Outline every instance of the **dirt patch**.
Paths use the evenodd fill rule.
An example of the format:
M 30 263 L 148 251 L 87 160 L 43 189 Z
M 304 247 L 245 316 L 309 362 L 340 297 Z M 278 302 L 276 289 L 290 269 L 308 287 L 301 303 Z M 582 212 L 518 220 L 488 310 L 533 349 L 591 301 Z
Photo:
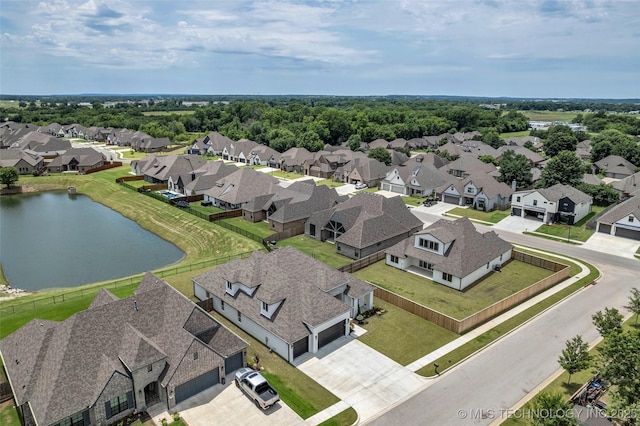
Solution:
M 23 185 L 25 186 L 14 186 L 10 188 L 1 188 L 0 191 L 0 195 L 12 195 L 24 193 L 30 193 L 37 192 L 41 191 L 37 188 L 33 186 L 27 185 Z

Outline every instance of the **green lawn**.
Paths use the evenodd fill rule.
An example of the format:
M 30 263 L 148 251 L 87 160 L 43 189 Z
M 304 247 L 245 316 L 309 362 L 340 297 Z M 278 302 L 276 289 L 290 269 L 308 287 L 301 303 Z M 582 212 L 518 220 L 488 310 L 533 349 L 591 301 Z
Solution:
M 532 121 L 560 121 L 571 122 L 577 115 L 583 111 L 518 111 L 526 116 Z
M 326 242 L 321 242 L 305 235 L 299 235 L 288 239 L 277 242 L 277 246 L 292 246 L 312 257 L 319 260 L 328 265 L 337 268 L 352 262 L 354 260 L 336 253 L 336 245 Z
M 269 224 L 263 221 L 254 223 L 243 219 L 242 217 L 237 217 L 235 218 L 222 220 L 222 221 L 230 224 L 254 234 L 258 235 L 263 238 L 265 238 L 275 233 L 274 230 L 269 228 Z
M 324 185 L 329 187 L 330 188 L 334 188 L 339 187 L 344 185 L 344 183 L 339 181 L 336 181 L 332 179 L 326 179 L 319 181 L 315 184 L 320 185 Z
M 270 352 L 268 348 L 219 314 L 212 312 L 212 316 L 249 343 L 247 354 L 248 361 L 252 360 L 257 354 L 264 369 L 262 373 L 269 382 L 278 392 L 282 400 L 300 416 L 305 419 L 340 401 L 337 397 L 299 370 L 287 362 L 274 352 Z
M 288 172 L 280 170 L 276 170 L 269 173 L 270 174 L 275 177 L 285 179 L 295 179 L 305 176 L 302 174 L 292 172 Z
M 349 426 L 353 425 L 358 418 L 358 413 L 351 407 L 337 414 L 331 418 L 319 424 L 319 426 Z
M 490 212 L 486 212 L 469 208 L 463 208 L 457 207 L 453 209 L 446 212 L 447 216 L 448 214 L 468 217 L 471 219 L 475 219 L 487 222 L 493 223 L 497 223 L 506 217 L 510 215 L 510 210 L 501 211 L 503 210 L 495 210 Z
M 21 426 L 21 424 L 15 405 L 12 400 L 12 402 L 7 404 L 2 408 L 0 410 L 0 424 L 7 426 Z
M 413 196 L 401 196 L 403 202 L 409 206 L 421 206 L 426 198 L 424 198 Z
M 547 225 L 545 224 L 540 226 L 536 231 L 545 234 L 559 237 L 566 240 L 570 239 L 585 242 L 592 236 L 595 230 L 591 229 L 586 229 L 585 225 L 589 220 L 604 209 L 604 207 L 598 206 L 593 206 L 592 211 L 584 218 L 572 226 L 561 224 Z
M 367 192 L 374 193 L 379 191 L 380 189 L 376 186 L 377 187 L 372 187 L 357 191 L 358 192 Z
M 402 365 L 407 365 L 428 354 L 445 344 L 459 337 L 456 333 L 447 330 L 391 304 L 376 298 L 375 303 L 376 307 L 382 307 L 388 312 L 380 316 L 375 315 L 367 319 L 368 323 L 363 326 L 368 332 L 361 336 L 359 340 Z
M 442 366 L 447 366 L 441 370 L 440 373 L 464 359 L 499 338 L 546 309 L 577 291 L 581 289 L 599 276 L 599 271 L 591 265 L 581 260 L 591 271 L 588 275 L 544 300 L 520 313 L 470 341 L 437 359 L 435 362 Z M 427 365 L 415 373 L 425 376 L 434 376 L 433 365 Z M 569 264 L 571 277 L 580 271 L 580 267 L 572 262 L 562 259 L 561 262 Z M 552 254 L 543 254 L 536 252 L 531 252 L 525 249 L 518 249 L 525 252 L 529 252 L 541 257 L 557 260 Z
M 147 156 L 149 154 L 144 152 L 139 152 L 131 150 L 127 150 L 127 151 L 121 151 L 123 158 L 128 159 L 141 159 Z
M 215 206 L 202 206 L 200 202 L 193 202 L 189 204 L 190 208 L 204 214 L 209 215 L 215 213 L 219 213 L 225 211 L 225 210 Z
M 520 261 L 512 260 L 502 267 L 502 272 L 492 272 L 480 282 L 462 292 L 434 282 L 426 278 L 386 265 L 382 260 L 353 274 L 358 277 L 423 305 L 460 320 L 510 295 L 515 293 L 552 274 L 552 272 Z
M 513 132 L 509 132 L 501 133 L 499 136 L 500 138 L 505 139 L 511 137 L 519 137 L 530 136 L 530 132 L 529 130 L 525 130 L 523 131 Z

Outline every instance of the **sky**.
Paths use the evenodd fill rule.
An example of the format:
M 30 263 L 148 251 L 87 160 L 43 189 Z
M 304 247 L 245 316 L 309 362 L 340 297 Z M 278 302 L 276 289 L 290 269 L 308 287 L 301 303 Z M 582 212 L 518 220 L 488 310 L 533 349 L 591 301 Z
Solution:
M 640 0 L 513 0 L 165 0 L 1 0 L 0 5 L 0 94 L 38 95 L 97 93 L 111 94 L 296 95 L 442 95 L 531 98 L 640 98 Z

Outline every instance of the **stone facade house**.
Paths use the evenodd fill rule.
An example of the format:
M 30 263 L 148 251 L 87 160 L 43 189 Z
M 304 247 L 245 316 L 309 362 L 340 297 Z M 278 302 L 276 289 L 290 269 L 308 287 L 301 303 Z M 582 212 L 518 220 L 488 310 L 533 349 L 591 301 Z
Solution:
M 92 169 L 98 168 L 106 164 L 106 159 L 104 155 L 92 148 L 71 148 L 63 154 L 56 157 L 47 165 L 47 171 L 54 173 L 59 173 L 69 171 L 76 171 L 80 173 L 84 173 Z

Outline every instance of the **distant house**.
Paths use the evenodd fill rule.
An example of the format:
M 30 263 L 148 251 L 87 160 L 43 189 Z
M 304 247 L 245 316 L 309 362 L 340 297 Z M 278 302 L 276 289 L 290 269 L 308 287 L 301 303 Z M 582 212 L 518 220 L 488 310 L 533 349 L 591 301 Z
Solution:
M 226 145 L 223 149 L 221 155 L 223 160 L 227 160 L 241 163 L 245 163 L 249 164 L 250 162 L 251 153 L 259 144 L 253 141 L 245 139 L 240 140 Z
M 404 195 L 428 196 L 435 192 L 436 189 L 446 183 L 456 179 L 441 169 L 448 163 L 448 161 L 432 153 L 416 155 L 401 165 L 392 167 L 381 182 L 381 189 Z
M 240 209 L 255 198 L 261 196 L 268 194 L 273 194 L 275 191 L 274 187 L 279 183 L 279 180 L 267 174 L 259 172 L 250 168 L 241 168 L 236 171 L 218 180 L 212 188 L 204 191 L 204 201 L 210 201 L 217 207 L 227 210 L 231 210 Z
M 509 146 L 505 145 L 498 149 L 498 154 L 495 158 L 500 161 L 506 151 L 512 151 L 516 154 L 524 155 L 532 166 L 538 166 L 545 159 L 537 153 L 532 151 L 525 147 L 513 146 Z
M 72 148 L 68 150 L 63 154 L 54 158 L 47 166 L 47 171 L 54 173 L 59 173 L 69 171 L 75 171 L 83 173 L 96 168 L 101 167 L 106 163 L 106 159 L 104 155 L 94 149 L 89 147 L 90 148 Z
M 386 176 L 390 167 L 377 160 L 369 158 L 355 158 L 344 165 L 344 166 L 340 172 L 344 182 L 350 183 L 352 184 L 363 183 L 370 187 L 377 187 Z
M 286 151 L 281 154 L 280 158 L 279 169 L 290 172 L 303 173 L 303 166 L 306 161 L 312 161 L 315 155 L 304 148 L 293 147 Z
M 44 161 L 43 157 L 37 154 L 31 154 L 27 152 L 15 149 L 2 149 L 0 152 L 0 168 L 7 167 L 13 167 L 22 175 L 31 174 L 35 171 L 41 170 L 44 166 Z
M 612 183 L 611 186 L 620 193 L 622 197 L 626 197 L 639 191 L 640 191 L 640 172 L 638 172 L 625 178 L 618 181 Z
M 588 195 L 570 186 L 561 184 L 557 184 L 548 188 L 524 191 L 513 192 L 511 206 L 513 216 L 529 217 L 541 220 L 546 223 L 561 222 L 572 225 L 586 216 L 591 212 L 592 198 Z
M 373 141 L 368 143 L 368 148 L 369 150 L 377 148 L 382 148 L 386 149 L 390 147 L 390 143 L 387 140 L 383 139 L 377 139 Z
M 256 165 L 260 165 L 277 168 L 280 160 L 280 153 L 266 145 L 259 144 L 250 151 L 249 164 Z
M 475 282 L 493 271 L 511 259 L 512 245 L 498 237 L 493 231 L 482 233 L 478 232 L 468 218 L 464 217 L 454 221 L 441 219 L 423 230 L 407 238 L 386 250 L 386 264 L 400 269 L 414 272 L 427 277 L 436 282 L 458 290 L 463 290 Z
M 638 240 L 640 240 L 640 193 L 617 205 L 598 218 L 597 223 L 597 232 Z
M 489 211 L 497 209 L 503 210 L 509 208 L 511 195 L 514 189 L 504 183 L 498 181 L 486 174 L 478 174 L 469 176 L 462 180 L 456 179 L 445 184 L 438 188 L 436 192 L 442 201 L 458 205 L 469 205 L 478 210 Z
M 16 403 L 16 409 L 24 425 L 99 425 L 114 424 L 135 412 L 158 403 L 164 404 L 168 410 L 201 391 L 216 385 L 235 370 L 246 365 L 246 343 L 181 294 L 152 274 L 147 272 L 133 296 L 121 299 L 102 288 L 88 308 L 60 322 L 35 319 L 0 341 L 0 352 Z
M 177 190 L 180 188 L 169 186 L 170 179 L 174 184 L 182 176 L 191 176 L 192 172 L 205 164 L 206 160 L 194 155 L 178 155 L 174 154 L 163 156 L 153 154 L 149 154 L 142 159 L 132 161 L 131 166 L 132 172 L 136 175 L 143 175 L 145 181 L 154 184 L 166 183 L 169 189 Z
M 460 155 L 459 158 L 449 163 L 441 169 L 458 178 L 464 178 L 470 175 L 485 174 L 489 174 L 494 175 L 498 173 L 496 166 L 490 163 L 485 163 L 483 162 L 473 155 L 468 153 Z
M 172 144 L 172 143 L 168 137 L 158 138 L 149 137 L 147 138 L 141 139 L 138 143 L 131 146 L 137 151 L 150 153 L 155 152 L 161 152 L 167 149 L 168 146 Z
M 592 146 L 590 140 L 586 140 L 578 142 L 576 149 L 576 155 L 583 160 L 589 160 L 591 157 Z
M 636 172 L 637 166 L 620 156 L 614 155 L 610 155 L 594 163 L 595 174 L 604 173 L 606 177 L 621 179 L 628 177 Z
M 193 278 L 194 295 L 200 300 L 213 299 L 214 310 L 248 333 L 290 363 L 305 353 L 315 353 L 328 344 L 349 334 L 349 319 L 373 307 L 373 286 L 347 273 L 340 272 L 312 258 L 292 247 L 283 247 L 267 254 L 256 251 L 247 259 L 236 259 Z
M 423 223 L 409 211 L 400 197 L 387 198 L 374 193 L 360 192 L 348 200 L 329 209 L 318 211 L 311 215 L 305 224 L 305 235 L 318 240 L 335 242 L 337 253 L 341 254 L 354 259 L 361 258 L 382 250 L 422 229 Z

